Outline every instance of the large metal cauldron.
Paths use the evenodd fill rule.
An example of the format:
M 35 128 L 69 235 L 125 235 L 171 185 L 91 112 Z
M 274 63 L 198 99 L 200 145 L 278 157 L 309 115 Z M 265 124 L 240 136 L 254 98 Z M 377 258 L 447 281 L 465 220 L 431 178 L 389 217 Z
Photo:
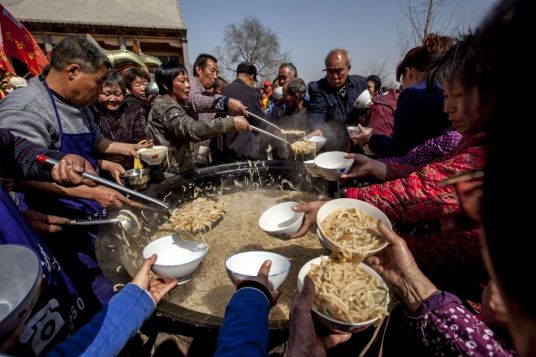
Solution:
M 261 188 L 277 190 L 295 190 L 316 193 L 326 193 L 328 189 L 323 181 L 312 179 L 307 174 L 300 162 L 278 161 L 259 161 L 255 162 L 242 162 L 209 167 L 189 172 L 181 176 L 174 177 L 150 188 L 147 193 L 152 196 L 163 199 L 175 206 L 190 202 L 200 190 L 206 193 L 220 194 L 223 190 L 225 194 L 241 191 L 252 191 Z M 145 227 L 140 237 L 126 237 L 121 231 L 119 227 L 111 226 L 101 229 L 97 243 L 96 250 L 99 263 L 106 276 L 115 284 L 123 284 L 130 281 L 142 262 L 141 252 L 148 239 L 159 225 L 167 220 L 168 214 L 160 210 L 140 211 L 133 210 Z M 165 329 L 185 334 L 193 331 L 214 330 L 220 326 L 223 318 L 184 308 L 172 302 L 173 298 L 166 298 L 158 305 L 158 314 L 167 320 Z M 284 333 L 288 327 L 288 320 L 270 320 L 271 331 L 278 330 Z M 189 289 L 189 284 L 175 288 L 172 294 L 180 294 L 182 289 Z M 177 330 L 170 326 L 176 324 Z M 226 300 L 220 303 L 226 304 Z

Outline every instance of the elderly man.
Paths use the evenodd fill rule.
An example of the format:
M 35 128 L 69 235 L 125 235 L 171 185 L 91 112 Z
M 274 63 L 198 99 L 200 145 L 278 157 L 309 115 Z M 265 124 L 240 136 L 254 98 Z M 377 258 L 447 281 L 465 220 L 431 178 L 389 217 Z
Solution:
M 188 103 L 192 110 L 190 114 L 194 119 L 198 119 L 202 121 L 208 121 L 213 119 L 216 113 L 223 113 L 228 112 L 239 115 L 247 116 L 246 109 L 239 100 L 215 93 L 214 86 L 219 72 L 217 60 L 213 55 L 203 53 L 198 56 L 195 61 L 193 67 L 193 77 L 190 78 L 190 90 L 188 98 Z M 200 147 L 198 156 L 195 161 L 199 165 L 207 165 L 210 161 L 209 156 L 210 152 L 208 148 L 210 141 L 209 139 L 198 144 Z
M 141 146 L 110 141 L 102 136 L 87 105 L 94 101 L 103 82 L 107 77 L 110 66 L 108 59 L 98 48 L 82 37 L 67 37 L 55 46 L 51 54 L 51 69 L 46 77 L 36 77 L 31 79 L 27 87 L 18 90 L 11 94 L 0 103 L 0 127 L 10 130 L 13 134 L 27 139 L 35 144 L 66 154 L 78 154 L 97 167 L 98 153 L 133 156 Z M 124 204 L 134 204 L 130 200 L 116 191 L 103 186 L 90 187 L 85 185 L 73 187 L 65 187 L 50 183 L 33 182 L 28 185 L 30 190 L 26 192 L 24 200 L 30 208 L 46 214 L 70 218 L 94 218 L 106 216 L 108 207 L 120 207 Z M 78 229 L 74 227 L 66 227 L 63 231 L 45 239 L 47 244 L 66 270 L 77 271 L 76 289 L 86 298 L 86 309 L 96 311 L 111 296 L 113 292 L 100 273 L 94 257 L 92 242 L 96 235 L 96 229 Z M 101 168 L 108 168 L 113 171 L 123 169 L 120 165 L 109 162 L 101 161 Z
M 320 130 L 327 139 L 324 149 L 328 151 L 333 150 L 338 150 L 347 151 L 349 148 L 349 139 L 345 128 L 350 125 L 354 125 L 359 116 L 356 109 L 353 108 L 353 104 L 360 93 L 367 89 L 367 83 L 365 77 L 357 75 L 348 75 L 351 68 L 351 59 L 349 54 L 346 50 L 340 49 L 333 49 L 327 55 L 325 59 L 325 65 L 326 77 L 315 82 L 310 82 L 308 90 L 310 99 L 308 109 L 311 121 L 312 128 L 316 130 Z
M 285 63 L 282 63 L 279 68 L 278 72 L 277 83 L 278 86 L 283 87 L 286 82 L 291 79 L 296 78 L 297 78 L 297 70 L 293 63 L 289 62 Z
M 225 96 L 215 94 L 213 90 L 216 79 L 218 75 L 218 66 L 217 59 L 213 56 L 209 54 L 200 54 L 195 61 L 193 67 L 193 77 L 190 81 L 190 90 L 188 99 L 188 103 L 196 113 L 230 112 L 234 114 L 247 116 L 244 105 L 239 100 Z
M 242 160 L 261 160 L 267 158 L 266 151 L 268 144 L 268 140 L 264 137 L 252 132 L 239 132 L 241 133 L 230 132 L 211 140 L 211 146 L 214 162 L 218 163 L 231 162 Z M 238 99 L 247 107 L 249 112 L 263 118 L 265 117 L 257 92 L 254 88 L 254 84 L 257 80 L 256 76 L 257 70 L 253 64 L 246 62 L 241 62 L 237 68 L 237 78 L 231 83 L 225 87 L 222 94 L 226 96 Z M 247 117 L 249 124 L 259 127 L 264 128 L 265 126 L 263 122 L 251 116 Z

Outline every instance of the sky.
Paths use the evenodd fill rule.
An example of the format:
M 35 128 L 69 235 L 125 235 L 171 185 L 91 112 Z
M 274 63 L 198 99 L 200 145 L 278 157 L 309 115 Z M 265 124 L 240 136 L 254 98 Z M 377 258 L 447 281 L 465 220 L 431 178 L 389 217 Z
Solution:
M 186 25 L 190 63 L 193 63 L 199 53 L 214 53 L 213 49 L 222 42 L 225 27 L 233 23 L 238 23 L 247 16 L 254 15 L 277 35 L 280 42 L 281 50 L 290 54 L 290 59 L 297 67 L 299 76 L 307 82 L 319 79 L 326 75 L 321 71 L 324 67 L 323 60 L 328 51 L 333 48 L 344 48 L 349 51 L 352 57 L 352 66 L 350 74 L 359 74 L 367 76 L 372 63 L 380 64 L 384 61 L 392 80 L 397 63 L 402 59 L 398 32 L 409 33 L 409 21 L 402 13 L 401 4 L 407 4 L 408 0 L 266 0 L 180 0 L 181 13 Z M 498 0 L 446 0 L 446 4 L 442 11 L 440 21 L 453 15 L 452 25 L 463 23 L 464 28 L 476 26 Z

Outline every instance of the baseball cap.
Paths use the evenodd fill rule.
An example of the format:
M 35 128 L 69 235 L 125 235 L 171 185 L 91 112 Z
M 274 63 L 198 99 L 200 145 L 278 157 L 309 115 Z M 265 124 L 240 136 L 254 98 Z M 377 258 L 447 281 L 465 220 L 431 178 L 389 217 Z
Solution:
M 254 75 L 254 81 L 257 81 L 256 74 L 257 76 L 257 70 L 255 66 L 251 63 L 247 62 L 241 62 L 237 67 L 237 73 L 245 73 L 249 74 Z

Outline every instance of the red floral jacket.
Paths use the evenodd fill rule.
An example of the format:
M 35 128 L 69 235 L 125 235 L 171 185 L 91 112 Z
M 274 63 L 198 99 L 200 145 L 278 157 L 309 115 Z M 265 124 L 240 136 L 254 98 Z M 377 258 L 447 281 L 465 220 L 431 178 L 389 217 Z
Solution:
M 483 134 L 478 134 L 470 137 L 464 137 L 457 148 L 448 156 L 439 161 L 426 165 L 421 168 L 403 165 L 387 163 L 391 178 L 407 175 L 407 177 L 396 179 L 382 183 L 359 188 L 355 187 L 349 188 L 345 191 L 345 197 L 359 199 L 371 203 L 381 210 L 393 221 L 406 222 L 425 222 L 443 218 L 460 213 L 461 209 L 457 199 L 454 187 L 450 185 L 441 186 L 440 181 L 464 171 L 480 169 L 484 166 L 486 151 Z

